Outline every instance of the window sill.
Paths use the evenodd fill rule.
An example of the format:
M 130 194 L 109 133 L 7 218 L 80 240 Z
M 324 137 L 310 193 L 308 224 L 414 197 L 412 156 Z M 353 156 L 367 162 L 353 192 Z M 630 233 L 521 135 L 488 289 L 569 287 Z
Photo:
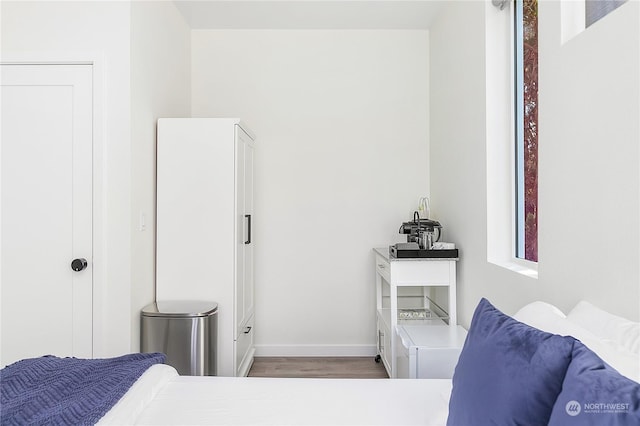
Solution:
M 521 259 L 513 258 L 512 259 L 501 261 L 491 261 L 491 263 L 514 272 L 528 277 L 534 279 L 538 279 L 538 263 Z

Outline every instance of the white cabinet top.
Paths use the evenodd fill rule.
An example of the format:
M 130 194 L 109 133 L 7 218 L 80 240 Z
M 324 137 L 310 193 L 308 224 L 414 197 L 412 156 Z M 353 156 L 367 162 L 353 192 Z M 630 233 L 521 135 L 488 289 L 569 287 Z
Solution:
M 181 123 L 189 127 L 190 123 L 208 123 L 212 125 L 237 125 L 242 128 L 253 141 L 255 142 L 256 136 L 240 118 L 209 118 L 205 117 L 197 118 L 188 117 L 184 118 L 159 118 L 157 123 L 161 126 L 166 126 L 170 123 Z
M 460 326 L 438 325 L 397 325 L 397 332 L 401 339 L 405 347 L 450 348 L 461 348 L 464 344 L 467 333 L 465 329 Z

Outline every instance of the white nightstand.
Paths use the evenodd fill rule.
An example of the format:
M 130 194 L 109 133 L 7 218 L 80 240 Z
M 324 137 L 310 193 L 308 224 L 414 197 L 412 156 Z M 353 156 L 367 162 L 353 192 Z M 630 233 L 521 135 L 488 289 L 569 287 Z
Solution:
M 396 358 L 397 378 L 412 378 L 451 379 L 467 334 L 466 330 L 460 326 L 436 325 L 397 325 Z

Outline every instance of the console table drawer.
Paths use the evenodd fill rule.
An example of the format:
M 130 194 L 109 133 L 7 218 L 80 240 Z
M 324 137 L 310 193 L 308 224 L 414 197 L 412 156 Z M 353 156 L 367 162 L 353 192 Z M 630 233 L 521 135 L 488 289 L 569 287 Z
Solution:
M 446 286 L 450 285 L 451 279 L 451 262 L 435 261 L 406 261 L 404 262 L 396 262 L 392 265 L 394 277 L 394 279 L 398 285 L 408 285 L 412 284 L 419 285 L 431 285 Z

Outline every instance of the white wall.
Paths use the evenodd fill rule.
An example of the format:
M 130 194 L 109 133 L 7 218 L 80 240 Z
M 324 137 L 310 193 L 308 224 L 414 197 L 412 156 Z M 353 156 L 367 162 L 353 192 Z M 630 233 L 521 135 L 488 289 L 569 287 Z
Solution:
M 542 3 L 539 20 L 545 25 L 540 33 L 540 87 L 545 88 L 540 94 L 540 202 L 541 210 L 539 227 L 543 233 L 540 243 L 540 273 L 545 279 L 542 289 L 543 298 L 552 298 L 565 306 L 571 305 L 576 298 L 584 298 L 613 311 L 638 319 L 640 314 L 640 199 L 638 194 L 640 186 L 639 162 L 640 140 L 640 2 L 630 1 L 564 44 L 560 45 L 560 2 Z M 544 214 L 547 208 L 553 208 L 549 214 Z
M 496 140 L 487 137 L 487 117 L 493 118 L 494 93 L 487 84 L 493 76 L 485 71 L 493 65 L 486 60 L 486 52 L 494 52 L 492 33 L 498 11 L 488 2 L 448 2 L 430 33 L 431 141 L 431 180 L 433 208 L 437 217 L 447 224 L 451 237 L 461 249 L 459 268 L 459 310 L 461 322 L 467 326 L 479 297 L 486 297 L 507 313 L 513 313 L 528 301 L 545 300 L 567 311 L 579 300 L 586 299 L 603 308 L 637 320 L 640 316 L 640 292 L 639 175 L 639 62 L 640 48 L 637 34 L 639 19 L 638 2 L 629 2 L 564 45 L 560 44 L 560 3 L 556 1 L 540 2 L 539 21 L 540 46 L 539 189 L 539 277 L 533 279 L 487 262 L 487 169 L 486 152 Z
M 139 351 L 140 321 L 140 310 L 146 305 L 154 301 L 155 259 L 156 120 L 161 117 L 188 117 L 190 113 L 191 59 L 191 31 L 173 2 L 161 1 L 144 2 L 136 1 L 131 4 L 131 160 L 132 195 L 131 204 L 131 251 L 132 255 L 131 298 L 131 351 Z
M 419 198 L 429 191 L 428 166 L 428 35 L 427 31 L 196 30 L 192 38 L 192 115 L 241 117 L 256 134 L 255 217 L 256 336 L 259 354 L 373 354 L 375 341 L 375 307 L 373 246 L 384 246 L 403 239 L 397 232 L 402 221 L 409 220 Z
M 94 356 L 107 356 L 128 352 L 130 347 L 131 238 L 130 231 L 131 204 L 130 99 L 130 6 L 128 2 L 11 2 L 3 1 L 1 5 L 1 50 L 3 59 L 16 58 L 33 60 L 81 60 L 97 62 L 94 84 L 101 97 L 98 107 L 99 121 L 94 131 L 102 149 L 100 156 L 106 161 L 103 169 L 96 172 L 102 184 L 102 197 L 94 211 L 101 225 L 102 243 L 94 248 L 94 279 L 99 283 L 94 289 L 98 303 L 94 308 L 94 319 L 100 332 L 94 338 Z
M 98 106 L 99 127 L 94 129 L 103 149 L 104 169 L 94 171 L 101 180 L 105 198 L 95 212 L 102 225 L 103 242 L 94 248 L 94 274 L 97 305 L 94 314 L 96 325 L 94 356 L 110 356 L 139 350 L 139 310 L 154 299 L 155 215 L 155 121 L 161 116 L 188 116 L 190 112 L 190 30 L 172 2 L 151 2 L 2 2 L 2 57 L 11 59 L 97 61 L 95 84 L 102 99 Z M 139 229 L 140 213 L 145 215 L 145 231 Z

